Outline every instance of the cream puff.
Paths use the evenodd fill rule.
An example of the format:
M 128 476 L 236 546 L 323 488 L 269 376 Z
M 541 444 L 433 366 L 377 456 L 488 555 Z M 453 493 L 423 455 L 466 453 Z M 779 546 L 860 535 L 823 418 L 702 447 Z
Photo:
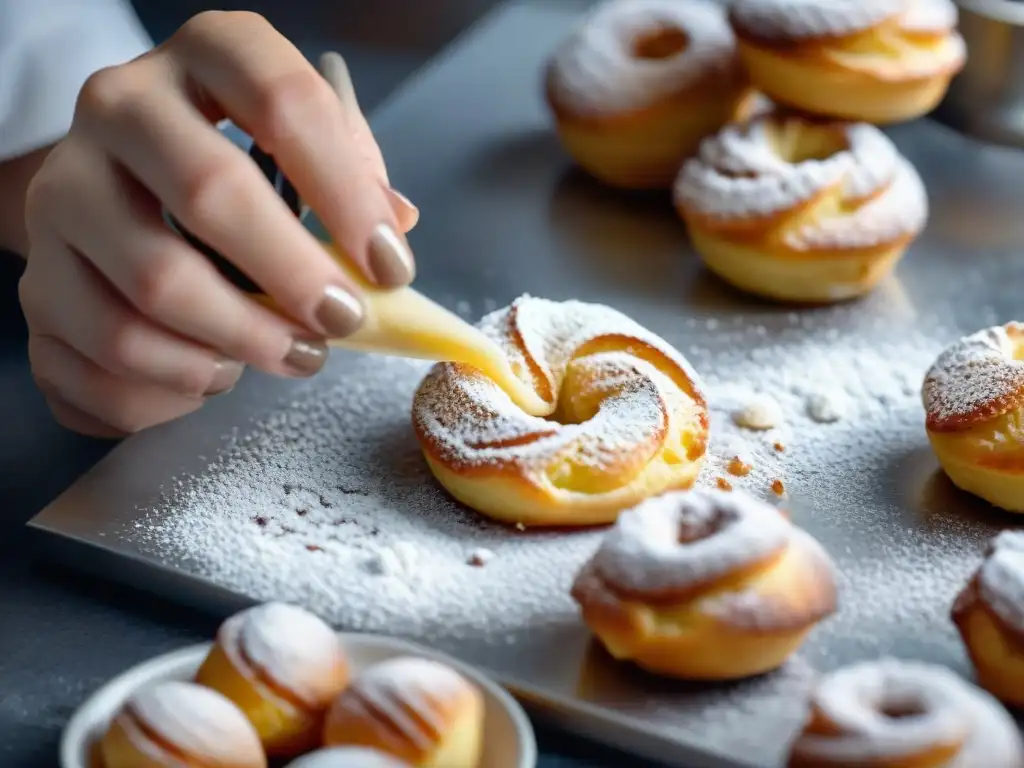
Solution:
M 975 669 L 979 684 L 1002 701 L 1015 707 L 1024 707 L 1024 532 L 1006 530 L 993 540 L 984 562 L 957 598 L 952 609 L 952 618 L 960 633 Z
M 740 64 L 733 35 L 721 4 L 707 0 L 612 0 L 600 6 L 555 53 L 546 71 L 546 96 L 563 143 L 582 168 L 609 185 L 625 188 L 669 188 L 683 160 L 694 153 L 702 138 L 755 108 L 752 92 Z
M 506 352 L 515 372 L 548 406 L 548 418 L 527 415 L 491 380 L 469 366 L 444 362 L 434 367 L 417 390 L 413 407 L 413 425 L 431 471 L 457 500 L 495 520 L 529 526 L 581 526 L 612 522 L 622 510 L 654 494 L 693 485 L 705 455 L 708 435 L 708 411 L 699 379 L 685 358 L 668 343 L 611 308 L 571 301 L 561 303 L 525 297 L 481 320 L 480 328 Z
M 283 603 L 268 603 L 244 611 L 228 619 L 220 628 L 213 648 L 196 675 L 197 682 L 221 693 L 238 705 L 256 728 L 269 755 L 290 757 L 318 746 L 324 716 L 328 706 L 349 681 L 349 666 L 338 636 L 330 626 L 304 609 Z
M 953 76 L 964 67 L 966 46 L 957 31 L 958 13 L 953 0 L 735 0 L 731 5 L 730 20 L 737 37 L 739 52 L 754 85 L 777 103 L 816 115 L 881 124 L 910 120 L 930 112 L 941 101 Z
M 977 332 L 959 340 L 942 352 L 926 375 L 922 391 L 928 438 L 942 468 L 956 486 L 1010 512 L 1024 512 L 1024 324 L 1012 322 Z
M 193 683 L 169 681 L 146 688 L 132 696 L 113 719 L 101 740 L 99 748 L 104 768 L 266 768 L 267 760 L 258 735 L 243 713 L 230 701 L 219 693 Z
M 325 722 L 323 739 L 326 746 L 356 745 L 376 749 L 407 762 L 416 768 L 477 768 L 482 756 L 484 705 L 480 691 L 455 670 L 437 661 L 413 657 L 398 657 L 373 666 L 361 673 L 331 706 Z
M 684 165 L 675 186 L 676 207 L 688 226 L 692 244 L 710 270 L 741 290 L 780 301 L 826 303 L 855 298 L 868 292 L 888 275 L 927 222 L 928 198 L 918 173 L 881 131 L 870 125 L 827 122 L 778 111 L 741 124 L 731 125 L 702 143 L 700 153 Z
M 409 764 L 377 750 L 355 747 L 338 747 L 321 749 L 303 756 L 288 764 L 285 768 L 412 768 Z
M 622 514 L 575 582 L 571 594 L 581 608 L 584 621 L 614 658 L 631 661 L 653 673 L 693 680 L 728 680 L 752 676 L 778 668 L 802 643 L 809 631 L 836 608 L 835 570 L 828 555 L 812 537 L 798 529 L 776 508 L 738 491 L 696 489 L 653 498 Z
M 792 745 L 787 765 L 791 768 L 961 768 L 1021 768 L 1024 764 L 1024 746 L 1014 721 L 993 698 L 942 667 L 888 659 L 860 663 L 825 676 L 812 695 L 806 724 Z

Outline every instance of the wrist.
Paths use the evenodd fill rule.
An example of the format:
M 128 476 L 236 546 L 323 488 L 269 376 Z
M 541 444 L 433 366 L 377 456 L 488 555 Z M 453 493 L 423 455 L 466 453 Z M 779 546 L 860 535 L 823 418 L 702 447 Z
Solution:
M 46 158 L 53 146 L 48 146 L 20 156 L 0 161 L 0 249 L 7 249 L 27 259 L 29 248 L 29 243 L 25 225 L 25 201 L 30 182 Z

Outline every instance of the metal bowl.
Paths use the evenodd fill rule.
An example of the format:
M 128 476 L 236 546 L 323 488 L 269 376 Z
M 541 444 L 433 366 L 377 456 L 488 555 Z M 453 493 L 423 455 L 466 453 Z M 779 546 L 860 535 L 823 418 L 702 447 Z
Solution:
M 947 96 L 934 115 L 939 120 L 962 132 L 990 142 L 1024 147 L 1024 2 L 1020 0 L 957 0 L 960 12 L 960 31 L 967 43 L 968 59 L 964 69 L 952 82 Z

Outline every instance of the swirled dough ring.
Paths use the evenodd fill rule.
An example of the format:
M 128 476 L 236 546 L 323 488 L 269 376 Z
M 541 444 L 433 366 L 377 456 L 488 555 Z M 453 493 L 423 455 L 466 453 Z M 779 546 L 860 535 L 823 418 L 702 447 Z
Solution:
M 810 536 L 794 527 L 778 509 L 742 493 L 699 489 L 655 497 L 622 514 L 596 553 L 577 578 L 572 593 L 582 610 L 584 619 L 614 657 L 631 660 L 653 672 L 689 679 L 734 679 L 766 672 L 779 666 L 797 649 L 814 624 L 834 611 L 836 600 L 835 576 L 830 558 Z
M 613 521 L 620 511 L 655 493 L 693 485 L 705 454 L 708 430 L 707 408 L 698 378 L 686 360 L 671 345 L 616 311 L 602 306 L 572 301 L 561 303 L 525 297 L 483 319 L 479 327 L 505 349 L 518 376 L 530 384 L 551 409 L 548 419 L 527 415 L 493 382 L 469 367 L 443 362 L 432 369 L 414 397 L 413 424 L 431 471 L 453 496 L 479 512 L 504 522 L 538 526 L 593 525 Z
M 601 5 L 556 51 L 546 73 L 546 95 L 565 146 L 583 168 L 611 185 L 629 188 L 668 188 L 684 159 L 694 153 L 701 139 L 753 107 L 752 95 L 737 54 L 734 36 L 721 5 L 710 0 L 614 0 Z
M 954 602 L 952 618 L 960 633 L 974 666 L 979 684 L 1001 700 L 1016 707 L 1024 706 L 1024 657 L 1020 650 L 1024 645 L 1024 531 L 1004 531 L 992 541 L 985 560 Z
M 675 186 L 676 206 L 687 224 L 694 246 L 710 269 L 738 288 L 774 299 L 807 302 L 828 302 L 856 297 L 872 289 L 892 268 L 927 221 L 928 199 L 917 172 L 881 131 L 871 125 L 812 121 L 808 118 L 777 112 L 740 125 L 731 125 L 702 143 L 699 155 L 685 164 Z
M 737 35 L 740 53 L 755 85 L 775 101 L 814 114 L 875 123 L 888 123 L 912 119 L 930 111 L 941 101 L 953 76 L 963 67 L 966 54 L 964 41 L 956 31 L 958 16 L 953 0 L 735 0 L 731 8 L 731 20 Z
M 1024 750 L 1015 722 L 992 697 L 939 666 L 885 659 L 857 664 L 827 675 L 812 696 L 809 716 L 803 730 L 792 746 L 788 768 L 859 768 L 866 766 L 918 768 L 1018 768 L 1024 764 Z
M 959 340 L 941 354 L 926 375 L 922 391 L 928 437 L 940 464 L 955 485 L 1011 512 L 1024 512 L 1024 323 L 1012 323 L 983 330 Z

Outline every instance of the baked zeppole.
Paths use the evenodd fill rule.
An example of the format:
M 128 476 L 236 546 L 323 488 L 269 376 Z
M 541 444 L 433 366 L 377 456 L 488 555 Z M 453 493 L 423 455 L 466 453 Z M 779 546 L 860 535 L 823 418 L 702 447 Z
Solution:
M 953 608 L 952 617 L 961 635 L 974 666 L 979 684 L 1001 700 L 1015 707 L 1024 707 L 1024 532 L 1005 531 L 993 540 L 984 562 L 958 597 Z
M 357 747 L 337 747 L 321 749 L 308 754 L 288 764 L 287 768 L 412 768 L 407 763 L 377 750 Z
M 986 329 L 959 340 L 941 354 L 926 375 L 922 392 L 929 440 L 942 468 L 956 486 L 1008 511 L 1024 513 L 1024 324 L 1013 322 Z
M 701 139 L 753 108 L 752 95 L 737 54 L 735 40 L 722 6 L 711 0 L 612 0 L 600 6 L 554 54 L 546 74 L 546 93 L 562 142 L 581 167 L 608 184 L 625 188 L 669 188 L 683 160 L 695 152 Z
M 325 622 L 303 609 L 283 603 L 267 603 L 236 614 L 221 625 L 213 648 L 197 673 L 196 681 L 225 695 L 240 708 L 254 725 L 269 755 L 290 757 L 318 746 L 324 715 L 332 700 L 348 683 L 349 667 L 338 636 Z
M 508 523 L 532 526 L 579 526 L 612 522 L 620 511 L 665 490 L 692 486 L 704 458 L 708 436 L 708 411 L 697 375 L 678 351 L 633 321 L 608 307 L 571 301 L 561 303 L 522 296 L 509 307 L 490 314 L 480 322 L 481 329 L 505 350 L 517 375 L 537 392 L 548 408 L 548 418 L 526 415 L 495 383 L 470 367 L 449 363 L 437 364 L 422 382 L 413 402 L 413 424 L 428 464 L 440 482 L 455 498 L 485 515 Z
M 776 300 L 821 303 L 850 299 L 869 292 L 892 269 L 927 221 L 928 202 L 923 183 L 913 167 L 880 130 L 868 124 L 824 122 L 779 111 L 725 129 L 702 143 L 698 156 L 686 162 L 675 184 L 676 206 L 687 224 L 694 248 L 713 272 L 740 289 Z
M 478 768 L 482 748 L 484 707 L 482 695 L 475 686 L 450 667 L 432 660 L 412 657 L 402 657 L 383 662 L 364 671 L 332 704 L 325 722 L 324 743 L 328 746 L 361 746 L 379 750 L 419 768 Z
M 110 724 L 100 743 L 103 768 L 267 768 L 267 759 L 255 729 L 239 709 L 221 694 L 192 683 L 173 681 L 158 684 L 141 691 L 129 699 Z
M 953 76 L 963 68 L 967 49 L 956 29 L 959 14 L 952 0 L 733 0 L 729 17 L 737 36 L 740 54 L 755 86 L 776 102 L 813 114 L 882 124 L 909 120 L 929 112 L 941 101 Z
M 836 609 L 835 571 L 828 555 L 812 537 L 792 525 L 782 511 L 740 492 L 697 489 L 653 498 L 622 514 L 571 589 L 585 621 L 614 658 L 631 661 L 652 672 L 692 680 L 726 680 L 752 676 L 778 668 L 800 645 L 813 626 Z
M 1014 721 L 995 699 L 940 666 L 885 659 L 857 664 L 825 676 L 811 697 L 809 714 L 802 731 L 791 747 L 788 768 L 1014 768 L 1024 767 L 1024 747 Z

